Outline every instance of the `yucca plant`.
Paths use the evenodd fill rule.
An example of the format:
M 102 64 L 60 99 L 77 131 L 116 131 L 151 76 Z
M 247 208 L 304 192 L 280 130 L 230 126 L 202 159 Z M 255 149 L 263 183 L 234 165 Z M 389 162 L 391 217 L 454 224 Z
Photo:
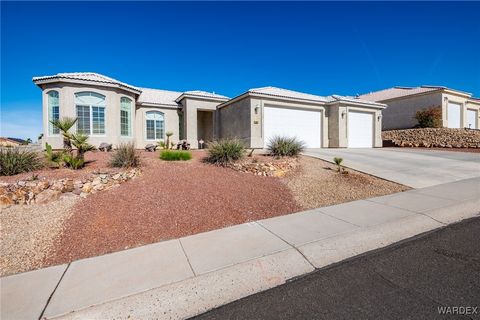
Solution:
M 133 143 L 121 143 L 112 155 L 110 162 L 110 165 L 114 167 L 137 167 L 140 163 L 140 159 Z
M 64 149 L 66 152 L 71 153 L 72 151 L 72 133 L 68 131 L 74 126 L 77 121 L 77 118 L 65 117 L 61 118 L 63 119 L 59 119 L 51 120 L 50 123 L 57 128 L 62 132 Z
M 86 152 L 90 151 L 95 150 L 94 146 L 89 144 L 87 141 L 89 137 L 87 135 L 78 133 L 79 134 L 72 134 L 71 142 L 73 146 L 77 149 L 77 158 L 84 160 L 84 156 Z
M 334 162 L 337 166 L 337 168 L 338 172 L 342 172 L 343 170 L 343 158 L 339 157 L 334 157 Z
M 305 148 L 305 143 L 299 140 L 295 137 L 274 136 L 274 137 L 270 139 L 267 145 L 267 148 L 270 154 L 276 157 L 292 156 L 296 156 L 300 154 Z
M 38 153 L 33 151 L 21 150 L 17 148 L 9 148 L 0 150 L 0 175 L 5 176 L 9 176 L 25 172 L 30 172 L 42 168 L 44 164 Z
M 208 145 L 208 155 L 206 161 L 213 163 L 224 164 L 241 159 L 244 155 L 245 151 L 245 147 L 242 141 L 235 139 L 230 139 L 229 138 L 211 142 Z

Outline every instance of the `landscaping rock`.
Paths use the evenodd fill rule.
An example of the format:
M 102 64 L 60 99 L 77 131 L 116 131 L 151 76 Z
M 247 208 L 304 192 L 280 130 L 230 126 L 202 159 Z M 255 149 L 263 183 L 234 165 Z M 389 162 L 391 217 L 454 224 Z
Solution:
M 148 144 L 145 146 L 145 150 L 151 152 L 157 151 L 156 150 L 158 146 L 153 144 Z
M 72 179 L 66 179 L 63 184 L 62 193 L 71 192 L 74 190 L 74 184 Z
M 382 137 L 385 141 L 384 146 L 413 147 L 438 148 L 480 148 L 480 130 L 465 129 L 439 128 L 420 128 L 418 129 L 392 130 L 382 132 Z
M 36 203 L 41 204 L 47 203 L 59 199 L 61 194 L 61 191 L 52 189 L 47 189 L 40 193 L 36 196 Z
M 112 147 L 112 144 L 107 144 L 109 143 L 102 142 L 99 146 L 98 148 L 100 151 L 107 152 L 111 151 Z

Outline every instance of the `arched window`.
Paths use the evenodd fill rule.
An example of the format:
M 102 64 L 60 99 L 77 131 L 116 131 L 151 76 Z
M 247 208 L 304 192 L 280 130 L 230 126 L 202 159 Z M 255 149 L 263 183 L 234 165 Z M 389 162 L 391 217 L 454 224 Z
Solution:
M 120 100 L 120 118 L 121 132 L 121 136 L 131 136 L 131 112 L 132 100 L 128 98 L 124 97 L 123 96 Z
M 48 110 L 49 130 L 49 134 L 59 134 L 59 128 L 56 127 L 50 122 L 55 120 L 59 120 L 59 95 L 58 91 L 51 91 L 49 92 L 48 93 Z
M 146 140 L 159 140 L 164 138 L 164 130 L 165 126 L 164 119 L 164 114 L 160 112 L 156 111 L 147 111 L 145 117 L 146 121 L 145 125 L 146 131 Z
M 77 132 L 89 135 L 105 135 L 105 109 L 106 105 L 105 96 L 92 92 L 81 92 L 75 94 L 75 101 L 77 117 Z

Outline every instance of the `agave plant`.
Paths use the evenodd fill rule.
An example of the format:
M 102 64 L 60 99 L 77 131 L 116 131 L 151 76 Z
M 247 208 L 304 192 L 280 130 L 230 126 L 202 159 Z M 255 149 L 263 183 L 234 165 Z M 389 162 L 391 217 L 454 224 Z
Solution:
M 51 120 L 50 123 L 61 131 L 63 136 L 63 142 L 64 148 L 66 152 L 71 153 L 72 151 L 72 135 L 69 131 L 75 124 L 77 122 L 77 118 L 65 117 L 61 119 L 59 119 Z
M 343 168 L 343 158 L 339 157 L 334 157 L 334 162 L 337 166 L 337 168 L 338 172 L 342 172 Z

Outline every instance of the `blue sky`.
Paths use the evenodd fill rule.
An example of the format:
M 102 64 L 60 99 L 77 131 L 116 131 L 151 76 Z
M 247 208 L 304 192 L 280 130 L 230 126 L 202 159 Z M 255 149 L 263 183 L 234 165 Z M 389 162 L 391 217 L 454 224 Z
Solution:
M 34 76 L 86 71 L 98 72 L 133 85 L 181 91 L 199 89 L 235 96 L 250 88 L 270 85 L 322 95 L 336 94 L 354 95 L 398 85 L 411 86 L 426 84 L 447 86 L 480 95 L 480 3 L 413 2 L 401 3 L 346 3 L 310 2 L 306 3 L 244 2 L 173 3 L 151 2 L 136 3 L 124 2 L 1 2 L 1 106 L 0 135 L 35 139 L 41 131 L 41 92 L 30 80 Z

